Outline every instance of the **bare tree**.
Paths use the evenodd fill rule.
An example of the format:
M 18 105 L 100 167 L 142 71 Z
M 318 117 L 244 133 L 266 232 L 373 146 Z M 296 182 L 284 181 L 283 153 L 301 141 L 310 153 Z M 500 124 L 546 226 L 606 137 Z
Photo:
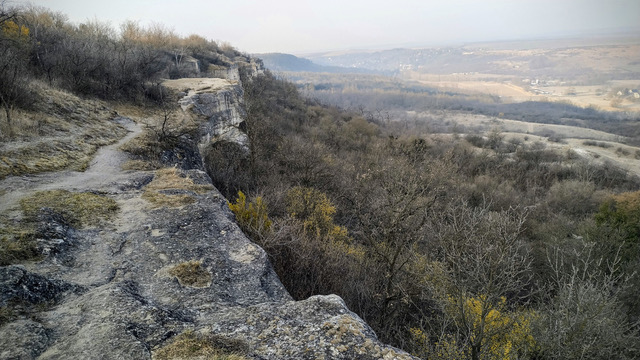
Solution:
M 536 338 L 540 346 L 542 358 L 551 359 L 635 359 L 640 349 L 640 336 L 636 325 L 629 323 L 617 295 L 623 290 L 620 284 L 626 283 L 626 279 L 619 275 L 618 269 L 621 259 L 618 255 L 608 261 L 593 254 L 595 244 L 584 244 L 567 252 L 556 248 L 549 251 L 547 257 L 553 280 L 549 292 L 555 294 L 546 308 L 541 313 L 536 324 Z
M 29 102 L 30 95 L 27 85 L 29 81 L 27 76 L 26 65 L 28 61 L 29 35 L 29 29 L 20 23 L 17 10 L 6 8 L 4 2 L 0 4 L 0 85 L 0 101 L 5 111 L 7 123 L 11 129 L 12 117 L 11 119 L 12 112 L 16 105 L 25 104 Z
M 527 211 L 512 208 L 501 212 L 489 211 L 489 205 L 473 208 L 462 202 L 447 208 L 429 223 L 429 233 L 433 235 L 431 251 L 434 255 L 435 273 L 428 275 L 433 280 L 431 284 L 432 290 L 446 315 L 452 318 L 457 330 L 460 342 L 466 348 L 470 349 L 471 358 L 475 360 L 481 359 L 491 346 L 491 339 L 497 336 L 504 336 L 510 332 L 515 320 L 505 316 L 497 327 L 494 319 L 499 309 L 504 309 L 507 300 L 511 303 L 522 303 L 530 293 L 524 291 L 531 283 L 531 259 L 525 245 L 520 238 Z

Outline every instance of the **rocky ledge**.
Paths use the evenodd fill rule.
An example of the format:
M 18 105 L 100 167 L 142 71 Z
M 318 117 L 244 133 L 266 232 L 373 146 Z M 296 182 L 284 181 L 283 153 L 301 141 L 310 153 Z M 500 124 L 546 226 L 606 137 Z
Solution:
M 127 156 L 120 156 L 118 161 L 111 160 L 114 173 L 99 182 L 66 182 L 64 190 L 71 192 L 88 192 L 115 201 L 118 209 L 113 216 L 101 220 L 98 224 L 80 226 L 70 223 L 50 208 L 38 209 L 36 238 L 45 250 L 39 260 L 0 268 L 0 306 L 8 313 L 0 330 L 0 359 L 118 359 L 215 358 L 192 352 L 194 339 L 200 339 L 215 347 L 235 352 L 247 359 L 410 359 L 408 354 L 379 342 L 371 328 L 361 319 L 349 310 L 337 295 L 315 296 L 303 301 L 293 301 L 276 276 L 264 251 L 246 237 L 238 227 L 226 201 L 212 185 L 207 174 L 198 169 L 180 170 L 173 168 L 155 171 L 117 171 Z M 236 84 L 229 83 L 208 92 L 188 95 L 182 102 L 212 119 L 203 125 L 202 141 L 209 141 L 222 131 L 220 120 L 236 124 L 240 115 L 241 92 Z M 203 111 L 202 103 L 213 104 Z

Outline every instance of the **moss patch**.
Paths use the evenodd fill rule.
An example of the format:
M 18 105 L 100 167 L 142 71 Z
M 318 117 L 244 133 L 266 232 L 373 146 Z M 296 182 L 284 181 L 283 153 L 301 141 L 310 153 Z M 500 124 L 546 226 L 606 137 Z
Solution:
M 80 193 L 76 193 L 63 190 L 46 191 L 38 192 L 27 198 L 23 198 L 20 202 L 21 207 L 27 219 L 32 220 L 36 219 L 38 212 L 41 208 L 50 208 L 55 212 L 60 214 L 72 225 L 78 227 L 99 224 L 102 220 L 111 218 L 118 211 L 118 205 L 114 200 L 104 196 L 86 192 Z
M 212 185 L 202 185 L 194 184 L 193 180 L 188 177 L 183 177 L 179 170 L 172 168 L 167 168 L 156 171 L 154 178 L 145 188 L 145 191 L 142 197 L 157 207 L 165 206 L 168 207 L 178 207 L 190 204 L 195 202 L 195 198 L 188 194 L 171 194 L 166 192 L 183 191 L 197 193 L 204 193 L 213 189 Z
M 169 273 L 177 278 L 180 284 L 184 286 L 188 286 L 200 288 L 209 286 L 212 278 L 210 273 L 202 267 L 201 262 L 197 261 L 189 261 L 176 265 L 169 270 Z
M 212 360 L 248 360 L 248 357 L 241 355 L 241 353 L 246 351 L 246 347 L 239 341 L 215 336 L 198 334 L 191 331 L 188 331 L 175 337 L 171 343 L 153 352 L 152 359 L 157 360 L 185 359 Z
M 22 262 L 20 261 L 35 259 L 39 257 L 40 253 L 37 248 L 37 244 L 35 240 L 34 232 L 29 230 L 25 230 L 10 227 L 0 229 L 0 266 L 4 266 Z
M 8 307 L 0 307 L 0 326 L 1 326 L 12 321 L 17 317 L 16 312 L 12 308 L 7 306 Z

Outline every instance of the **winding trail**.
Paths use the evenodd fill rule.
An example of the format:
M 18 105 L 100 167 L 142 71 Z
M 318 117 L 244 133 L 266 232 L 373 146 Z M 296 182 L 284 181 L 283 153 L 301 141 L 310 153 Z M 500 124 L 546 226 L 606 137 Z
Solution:
M 0 181 L 0 187 L 4 192 L 0 197 L 0 213 L 18 211 L 17 204 L 20 199 L 29 194 L 38 191 L 58 189 L 73 191 L 84 191 L 89 190 L 110 192 L 109 188 L 125 176 L 120 166 L 128 159 L 128 155 L 118 148 L 142 132 L 142 127 L 127 117 L 118 117 L 115 121 L 127 129 L 129 133 L 117 142 L 98 149 L 87 170 L 83 172 L 66 170 L 32 175 L 12 176 Z

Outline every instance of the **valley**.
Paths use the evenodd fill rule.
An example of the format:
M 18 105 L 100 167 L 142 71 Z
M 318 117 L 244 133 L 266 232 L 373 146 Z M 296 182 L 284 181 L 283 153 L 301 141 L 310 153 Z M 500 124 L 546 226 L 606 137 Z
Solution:
M 436 133 L 457 133 L 463 135 L 483 135 L 493 130 L 502 132 L 515 141 L 537 141 L 560 152 L 570 151 L 591 161 L 611 163 L 636 175 L 640 174 L 638 163 L 640 156 L 640 92 L 640 37 L 628 36 L 537 40 L 514 42 L 489 42 L 446 48 L 402 49 L 371 51 L 352 51 L 306 54 L 305 62 L 311 60 L 316 68 L 288 72 L 286 66 L 271 58 L 266 62 L 267 68 L 273 63 L 281 76 L 295 82 L 306 96 L 320 101 L 387 119 L 424 126 Z M 589 146 L 590 141 L 607 141 L 607 146 Z M 564 108 L 573 108 L 577 114 L 566 116 Z M 348 69 L 358 70 L 359 74 L 348 74 Z M 338 73 L 330 69 L 341 69 Z

